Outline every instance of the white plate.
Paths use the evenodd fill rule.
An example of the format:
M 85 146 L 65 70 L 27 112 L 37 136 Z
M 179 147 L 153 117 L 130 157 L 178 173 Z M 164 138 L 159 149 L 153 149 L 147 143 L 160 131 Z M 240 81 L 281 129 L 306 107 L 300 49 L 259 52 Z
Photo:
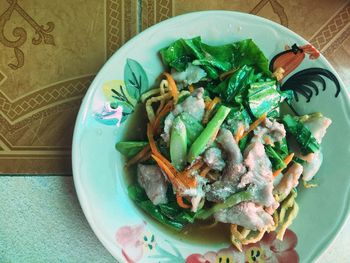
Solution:
M 295 104 L 298 110 L 305 113 L 320 111 L 334 121 L 323 142 L 324 163 L 318 174 L 320 187 L 306 191 L 301 186 L 297 200 L 300 206 L 299 214 L 286 236 L 285 241 L 281 243 L 272 240 L 272 234 L 259 243 L 246 249 L 242 254 L 229 247 L 229 243 L 210 245 L 188 242 L 172 235 L 165 231 L 139 211 L 127 195 L 126 184 L 121 173 L 123 166 L 122 158 L 113 146 L 121 138 L 129 121 L 124 122 L 120 127 L 113 125 L 105 125 L 96 120 L 95 113 L 101 111 L 106 100 L 102 91 L 103 85 L 116 85 L 123 84 L 124 74 L 124 67 L 128 58 L 138 61 L 144 69 L 150 84 L 154 83 L 156 77 L 164 70 L 157 51 L 179 38 L 191 38 L 195 36 L 201 36 L 204 42 L 212 45 L 223 44 L 248 38 L 252 38 L 270 60 L 276 54 L 284 50 L 285 45 L 297 44 L 302 45 L 308 43 L 303 38 L 280 25 L 259 17 L 241 13 L 222 11 L 209 11 L 187 14 L 170 19 L 151 27 L 132 39 L 115 53 L 102 68 L 91 85 L 82 103 L 76 123 L 73 142 L 73 168 L 74 180 L 80 203 L 87 219 L 96 235 L 113 256 L 120 261 L 130 260 L 144 262 L 184 262 L 196 262 L 200 259 L 219 260 L 233 259 L 237 262 L 250 259 L 260 250 L 260 258 L 265 257 L 266 262 L 278 258 L 288 258 L 308 262 L 315 260 L 334 238 L 347 217 L 350 206 L 350 178 L 348 174 L 350 170 L 350 139 L 350 114 L 349 97 L 343 83 L 340 95 L 336 99 L 334 95 L 335 91 L 329 82 L 329 88 L 313 99 L 309 104 L 304 101 Z M 328 69 L 338 76 L 322 55 L 318 60 L 305 59 L 302 64 L 296 71 L 308 67 L 319 67 Z

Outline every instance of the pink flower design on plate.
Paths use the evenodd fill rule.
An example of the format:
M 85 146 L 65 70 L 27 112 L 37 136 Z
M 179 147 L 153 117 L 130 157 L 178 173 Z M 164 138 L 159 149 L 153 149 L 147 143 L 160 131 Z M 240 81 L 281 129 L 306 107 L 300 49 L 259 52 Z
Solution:
M 117 127 L 119 127 L 122 120 L 123 114 L 123 107 L 121 106 L 119 106 L 115 109 L 111 107 L 109 103 L 105 103 L 101 113 L 95 113 L 95 118 L 96 116 L 97 120 L 105 124 L 109 125 L 116 124 Z
M 217 252 L 208 252 L 202 255 L 197 253 L 191 255 L 186 258 L 186 263 L 250 263 L 264 262 L 269 263 L 299 263 L 299 257 L 295 249 L 297 242 L 297 238 L 294 232 L 287 230 L 283 241 L 276 239 L 276 233 L 272 232 L 265 235 L 261 241 L 255 244 L 251 244 L 243 247 L 243 251 L 240 252 L 232 246 L 222 249 Z
M 123 256 L 124 256 L 127 262 L 132 263 L 137 262 L 142 259 L 144 252 L 153 252 L 156 245 L 155 239 L 154 235 L 149 233 L 146 229 L 146 223 L 144 222 L 137 225 L 128 226 L 124 226 L 118 229 L 115 236 L 116 237 L 116 241 L 121 247 Z

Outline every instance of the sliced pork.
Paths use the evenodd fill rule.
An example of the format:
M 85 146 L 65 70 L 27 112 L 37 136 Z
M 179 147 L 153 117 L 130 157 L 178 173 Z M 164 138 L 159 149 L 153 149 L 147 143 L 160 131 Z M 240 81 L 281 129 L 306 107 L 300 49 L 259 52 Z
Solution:
M 256 204 L 252 202 L 242 202 L 237 205 L 230 208 L 222 210 L 214 214 L 215 219 L 220 222 L 227 223 L 236 224 L 244 227 L 251 230 L 261 230 L 273 225 L 274 223 L 272 216 L 265 211 L 262 206 Z
M 239 184 L 240 178 L 246 171 L 246 169 L 242 162 L 243 162 L 243 157 L 238 145 L 235 140 L 232 134 L 229 130 L 222 128 L 219 133 L 217 140 L 224 152 L 226 157 L 226 164 L 224 169 L 223 174 L 220 180 L 210 185 L 206 186 L 206 198 L 210 201 L 219 202 L 224 200 L 238 190 L 237 184 Z
M 292 189 L 298 185 L 299 181 L 299 179 L 303 171 L 303 167 L 302 165 L 298 163 L 294 163 L 284 174 L 281 180 L 277 186 L 276 185 L 275 192 L 278 194 L 283 196 L 284 197 L 288 196 Z
M 210 185 L 205 186 L 206 198 L 208 201 L 217 202 L 222 202 L 234 193 L 238 191 L 237 183 L 227 181 L 219 180 Z
M 284 137 L 286 136 L 286 132 L 283 124 L 280 123 L 275 120 L 272 121 L 267 118 L 266 118 L 262 125 L 258 127 L 254 130 L 255 140 L 259 140 L 263 143 L 272 145 L 276 142 L 281 142 Z
M 167 183 L 165 178 L 160 168 L 156 165 L 146 165 L 138 164 L 137 180 L 140 185 L 145 191 L 148 197 L 152 202 L 155 205 L 167 203 L 167 199 L 166 195 L 167 189 Z
M 322 163 L 323 159 L 323 155 L 321 151 L 319 151 L 315 153 L 314 152 L 313 157 L 310 161 L 303 164 L 304 169 L 303 170 L 303 180 L 305 181 L 309 181 L 315 176 L 319 169 Z
M 297 148 L 296 152 L 296 156 L 305 161 L 303 165 L 303 180 L 308 181 L 312 180 L 320 168 L 323 160 L 323 155 L 321 150 L 317 152 L 308 154 L 309 155 L 303 156 L 301 155 L 299 150 Z M 323 138 L 326 133 L 327 129 L 332 123 L 331 119 L 327 118 L 321 115 L 319 117 L 316 114 L 312 115 L 303 122 L 306 127 L 308 127 L 311 132 L 319 144 L 321 143 Z
M 163 132 L 161 136 L 165 142 L 169 142 L 170 137 L 170 133 L 172 126 L 175 117 L 184 112 L 188 113 L 197 120 L 201 122 L 203 118 L 205 109 L 205 105 L 203 97 L 204 88 L 199 88 L 194 92 L 181 103 L 177 104 L 174 110 L 170 113 L 169 113 L 165 119 L 164 124 L 164 128 Z
M 199 82 L 202 78 L 206 77 L 206 73 L 201 67 L 191 64 L 193 63 L 188 63 L 187 66 L 186 70 L 179 72 L 174 69 L 172 69 L 171 75 L 177 83 L 178 84 L 178 88 L 192 84 Z
M 207 149 L 204 154 L 204 162 L 212 169 L 217 171 L 221 171 L 224 169 L 225 165 L 225 163 L 222 157 L 222 153 L 220 149 L 216 147 L 211 147 Z
M 254 192 L 254 196 L 253 201 L 259 204 L 263 205 L 267 207 L 274 206 L 276 202 L 274 198 L 272 193 L 273 187 L 273 177 L 272 172 L 271 163 L 265 152 L 264 147 L 262 143 L 258 141 L 254 141 L 247 147 L 244 153 L 245 158 L 244 163 L 248 170 L 248 172 L 242 176 L 240 182 L 238 186 L 242 188 L 248 186 L 253 188 Z
M 311 117 L 304 122 L 304 125 L 309 128 L 311 132 L 315 138 L 318 142 L 319 143 L 321 143 L 323 138 L 326 133 L 327 128 L 331 125 L 332 122 L 331 119 L 327 118 L 323 116 L 318 116 L 320 117 Z
M 175 109 L 173 110 L 173 114 L 176 116 L 182 113 L 182 112 L 186 112 L 193 116 L 196 120 L 201 121 L 202 121 L 204 115 L 205 107 L 203 96 L 204 89 L 203 88 L 199 88 L 196 90 L 188 97 L 181 103 L 176 105 Z
M 217 138 L 217 142 L 220 144 L 226 155 L 226 165 L 222 177 L 224 181 L 234 182 L 238 183 L 240 178 L 246 171 L 246 170 L 243 164 L 243 157 L 239 147 L 232 134 L 229 130 L 222 128 Z

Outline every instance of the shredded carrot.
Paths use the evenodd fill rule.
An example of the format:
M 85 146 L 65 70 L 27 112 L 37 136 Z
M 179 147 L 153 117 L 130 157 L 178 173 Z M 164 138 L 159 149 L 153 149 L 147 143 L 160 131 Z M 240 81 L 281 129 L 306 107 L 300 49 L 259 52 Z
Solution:
M 190 177 L 185 174 L 181 173 L 178 173 L 175 168 L 173 168 L 171 164 L 167 162 L 166 162 L 160 157 L 153 154 L 152 153 L 152 158 L 156 161 L 159 167 L 165 172 L 168 177 L 169 181 L 171 182 L 175 189 L 182 188 L 190 188 L 195 187 L 197 183 L 195 179 Z
M 294 156 L 294 153 L 292 153 L 286 157 L 284 161 L 285 165 L 288 166 L 288 165 L 292 160 Z M 283 170 L 284 169 L 279 169 L 275 171 L 274 170 L 273 176 L 275 177 L 279 175 Z
M 235 141 L 238 143 L 241 139 L 243 137 L 244 131 L 244 125 L 241 124 L 238 128 L 236 133 L 235 136 Z
M 208 122 L 211 114 L 216 105 L 217 104 L 221 102 L 221 99 L 218 97 L 216 97 L 208 103 L 206 107 L 206 111 L 204 115 L 202 123 L 205 124 Z
M 153 132 L 150 124 L 148 124 L 147 127 L 147 134 L 152 154 L 152 158 L 156 161 L 159 166 L 167 175 L 170 181 L 173 185 L 176 188 L 180 186 L 184 188 L 188 188 L 195 187 L 197 183 L 195 178 L 194 177 L 192 178 L 186 174 L 182 173 L 179 173 L 176 169 L 158 150 L 153 137 Z
M 147 129 L 147 135 L 149 142 L 149 146 L 152 152 L 151 157 L 156 161 L 158 165 L 164 172 L 173 186 L 175 190 L 182 188 L 191 188 L 196 186 L 197 182 L 195 178 L 190 176 L 190 174 L 184 173 L 179 173 L 176 169 L 159 151 L 155 143 L 153 136 L 153 126 L 148 122 Z M 177 201 L 180 207 L 187 208 L 191 207 L 183 202 L 182 196 L 176 195 Z
M 200 160 L 189 166 L 182 172 L 177 175 L 178 178 L 186 185 L 191 188 L 194 187 L 196 187 L 197 183 L 197 182 L 196 178 L 191 175 L 193 171 L 198 170 L 200 169 L 203 164 L 204 163 Z
M 147 136 L 149 141 L 150 149 L 151 147 L 151 152 L 156 155 L 160 154 L 156 146 L 153 136 L 153 130 L 150 123 L 148 123 L 147 126 Z
M 215 97 L 210 103 L 208 106 L 208 110 L 212 110 L 215 106 L 217 103 L 221 102 L 221 99 L 219 97 Z
M 193 85 L 189 85 L 188 88 L 191 93 L 194 92 L 194 88 Z
M 153 122 L 153 131 L 155 134 L 158 130 L 161 118 L 163 117 L 172 110 L 173 106 L 173 102 L 171 101 L 169 101 L 156 116 Z
M 282 171 L 284 169 L 279 169 L 273 172 L 273 177 L 277 177 Z
M 160 115 L 159 114 L 164 107 L 165 101 L 166 100 L 161 100 L 156 112 L 156 115 Z
M 201 168 L 202 164 L 203 166 L 203 161 L 201 160 L 197 160 L 199 161 L 194 162 L 192 165 L 187 168 L 187 170 L 189 170 L 193 171 L 198 169 Z
M 212 100 L 205 100 L 205 109 L 208 109 L 208 107 L 210 103 Z
M 213 100 L 209 98 L 208 97 L 206 101 L 205 99 L 205 110 L 208 110 L 210 105 L 212 104 Z
M 159 152 L 154 140 L 153 136 L 153 132 L 150 124 L 148 124 L 147 127 L 147 134 L 152 154 L 154 155 L 160 160 L 171 170 L 174 175 L 178 172 L 177 171 L 167 159 Z
M 177 178 L 188 188 L 195 188 L 197 186 L 197 182 L 196 178 L 192 176 L 190 172 L 184 171 L 186 172 L 184 172 L 177 174 Z
M 242 139 L 246 136 L 252 131 L 256 128 L 266 119 L 267 115 L 266 111 L 265 113 L 260 116 L 256 121 L 254 121 L 246 132 L 244 132 L 241 138 Z
M 174 103 L 175 104 L 177 103 L 179 94 L 176 84 L 173 78 L 170 73 L 164 72 L 163 74 L 166 78 L 168 82 L 169 88 L 173 97 Z
M 202 177 L 206 177 L 206 176 L 209 172 L 211 169 L 212 168 L 208 166 L 206 167 L 200 172 L 200 176 Z
M 294 153 L 290 153 L 292 154 L 288 155 L 284 161 L 287 166 L 292 160 L 294 156 Z
M 175 177 L 178 173 L 178 172 L 174 166 L 161 154 L 160 154 L 158 150 L 156 151 L 158 152 L 153 153 L 152 151 L 152 154 L 158 158 L 172 173 Z
M 128 161 L 125 166 L 128 167 L 131 165 L 132 165 L 140 161 L 145 158 L 150 151 L 150 146 L 148 145 L 146 146 L 138 153 L 132 158 L 129 160 Z
M 186 209 L 192 207 L 189 205 L 184 203 L 183 199 L 183 195 L 182 197 L 181 195 L 177 193 L 176 196 L 176 200 L 179 206 Z
M 173 172 L 163 161 L 162 159 L 157 156 L 153 154 L 152 153 L 152 158 L 156 161 L 159 167 L 164 171 L 167 176 L 169 180 L 175 188 L 176 189 L 181 186 L 183 186 L 183 184 L 178 180 Z
M 269 145 L 273 145 L 273 144 L 270 137 L 269 136 L 265 136 L 264 139 L 265 144 Z
M 146 153 L 144 157 L 139 160 L 139 162 L 143 162 L 150 159 L 151 157 L 151 152 L 150 151 Z

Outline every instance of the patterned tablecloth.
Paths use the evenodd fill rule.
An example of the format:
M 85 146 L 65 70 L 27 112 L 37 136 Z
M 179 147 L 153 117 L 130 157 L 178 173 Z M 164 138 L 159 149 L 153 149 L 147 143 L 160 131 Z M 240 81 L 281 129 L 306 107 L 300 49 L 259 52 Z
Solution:
M 199 10 L 219 9 L 241 11 L 265 17 L 283 25 L 296 32 L 308 40 L 325 55 L 339 73 L 347 88 L 350 84 L 350 1 L 344 0 L 296 0 L 292 1 L 272 0 L 212 0 L 206 1 L 192 0 L 138 0 L 133 1 L 123 0 L 0 0 L 0 173 L 4 174 L 0 178 L 0 262 L 44 262 L 47 258 L 51 262 L 92 262 L 113 262 L 111 258 L 98 242 L 87 225 L 77 202 L 72 184 L 70 158 L 70 150 L 75 118 L 82 98 L 96 73 L 110 55 L 135 34 L 160 21 L 176 15 Z M 320 262 L 349 262 L 350 225 L 348 222 L 342 233 Z M 53 175 L 63 174 L 69 176 L 40 176 L 40 174 Z M 23 176 L 24 172 L 30 176 Z

